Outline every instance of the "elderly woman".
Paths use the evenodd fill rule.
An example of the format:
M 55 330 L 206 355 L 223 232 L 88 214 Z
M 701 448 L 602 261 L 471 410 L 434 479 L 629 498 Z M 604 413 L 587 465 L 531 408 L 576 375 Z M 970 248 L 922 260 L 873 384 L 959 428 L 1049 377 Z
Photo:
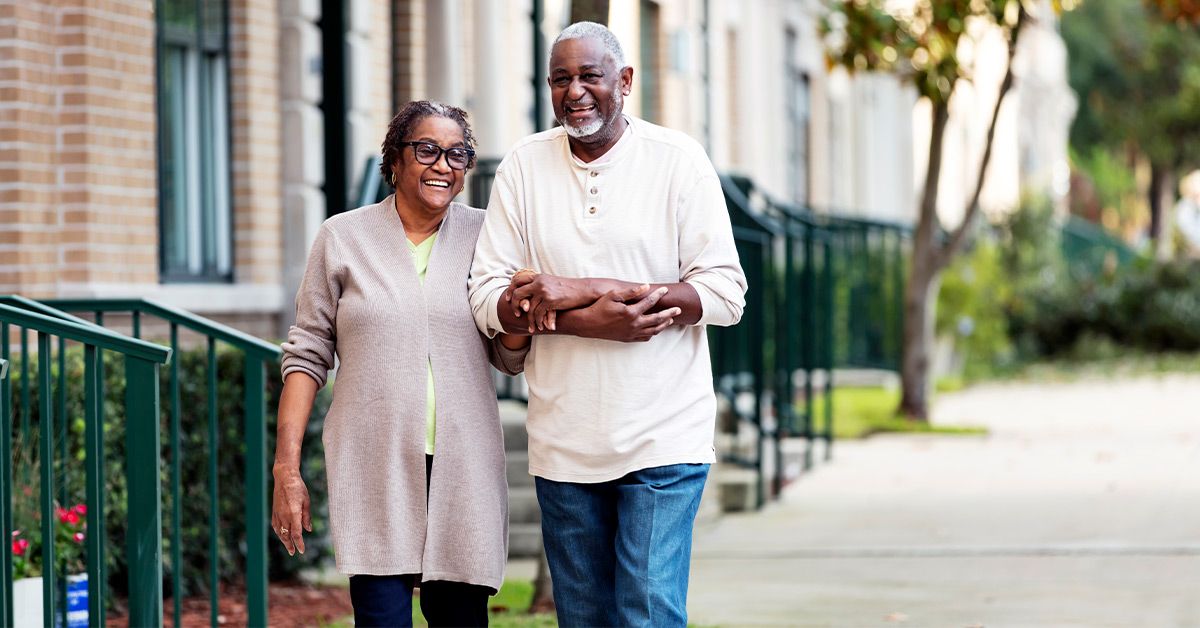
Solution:
M 507 495 L 502 434 L 488 361 L 509 374 L 521 371 L 529 339 L 503 335 L 488 343 L 477 330 L 467 296 L 467 281 L 484 212 L 451 201 L 463 188 L 466 171 L 474 165 L 473 136 L 463 109 L 420 100 L 406 105 L 391 122 L 382 147 L 382 172 L 396 192 L 383 201 L 329 218 L 318 231 L 297 297 L 296 322 L 283 346 L 284 387 L 279 406 L 272 526 L 289 553 L 304 552 L 303 531 L 311 531 L 308 493 L 299 471 L 301 441 L 314 397 L 338 359 L 332 406 L 323 422 L 331 528 L 338 570 L 348 574 L 356 626 L 411 625 L 413 587 L 419 583 L 422 612 L 431 626 L 487 625 L 487 598 L 501 586 L 507 555 Z

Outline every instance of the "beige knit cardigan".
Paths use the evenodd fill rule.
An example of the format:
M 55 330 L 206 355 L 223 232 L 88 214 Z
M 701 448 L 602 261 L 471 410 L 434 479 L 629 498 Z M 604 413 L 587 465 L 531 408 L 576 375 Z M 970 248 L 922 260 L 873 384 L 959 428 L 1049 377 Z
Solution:
M 379 203 L 331 217 L 319 229 L 297 297 L 296 321 L 283 345 L 282 373 L 304 372 L 323 386 L 337 354 L 338 369 L 323 432 L 332 534 L 338 571 L 349 574 L 422 574 L 423 580 L 447 580 L 500 588 L 507 558 L 508 518 L 503 442 L 489 360 L 508 373 L 523 368 L 524 353 L 504 350 L 497 341 L 486 341 L 477 330 L 467 296 L 467 281 L 485 212 L 455 203 L 449 207 L 434 245 L 423 286 L 418 278 L 392 196 Z M 436 403 L 436 449 L 426 502 L 425 442 L 427 358 L 432 365 Z

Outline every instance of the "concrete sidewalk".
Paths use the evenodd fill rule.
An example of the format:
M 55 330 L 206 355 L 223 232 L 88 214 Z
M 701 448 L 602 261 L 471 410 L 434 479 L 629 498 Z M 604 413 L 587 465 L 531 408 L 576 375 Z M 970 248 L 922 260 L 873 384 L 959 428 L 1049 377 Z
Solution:
M 834 460 L 792 484 L 780 500 L 759 513 L 726 516 L 697 528 L 689 601 L 691 622 L 703 626 L 1088 626 L 1200 626 L 1200 375 L 1159 378 L 1050 385 L 1020 384 L 986 386 L 939 398 L 935 422 L 987 426 L 987 437 L 887 436 L 837 444 Z

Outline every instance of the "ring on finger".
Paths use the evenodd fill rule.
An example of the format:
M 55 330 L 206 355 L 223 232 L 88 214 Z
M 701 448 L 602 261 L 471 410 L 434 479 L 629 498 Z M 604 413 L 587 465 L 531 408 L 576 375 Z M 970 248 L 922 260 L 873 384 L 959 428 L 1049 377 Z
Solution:
M 279 534 L 281 535 L 285 535 L 289 532 L 288 528 L 284 527 L 280 527 L 279 530 Z

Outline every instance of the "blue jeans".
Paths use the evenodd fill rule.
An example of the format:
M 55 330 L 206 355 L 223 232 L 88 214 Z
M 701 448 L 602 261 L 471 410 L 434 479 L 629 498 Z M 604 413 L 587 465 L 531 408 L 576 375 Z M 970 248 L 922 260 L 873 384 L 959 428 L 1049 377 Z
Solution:
M 535 477 L 537 495 L 541 511 L 543 540 L 553 582 L 554 597 L 560 626 L 687 626 L 686 606 L 693 524 L 709 468 L 708 464 L 678 464 L 639 470 L 612 481 L 591 484 L 558 482 Z

